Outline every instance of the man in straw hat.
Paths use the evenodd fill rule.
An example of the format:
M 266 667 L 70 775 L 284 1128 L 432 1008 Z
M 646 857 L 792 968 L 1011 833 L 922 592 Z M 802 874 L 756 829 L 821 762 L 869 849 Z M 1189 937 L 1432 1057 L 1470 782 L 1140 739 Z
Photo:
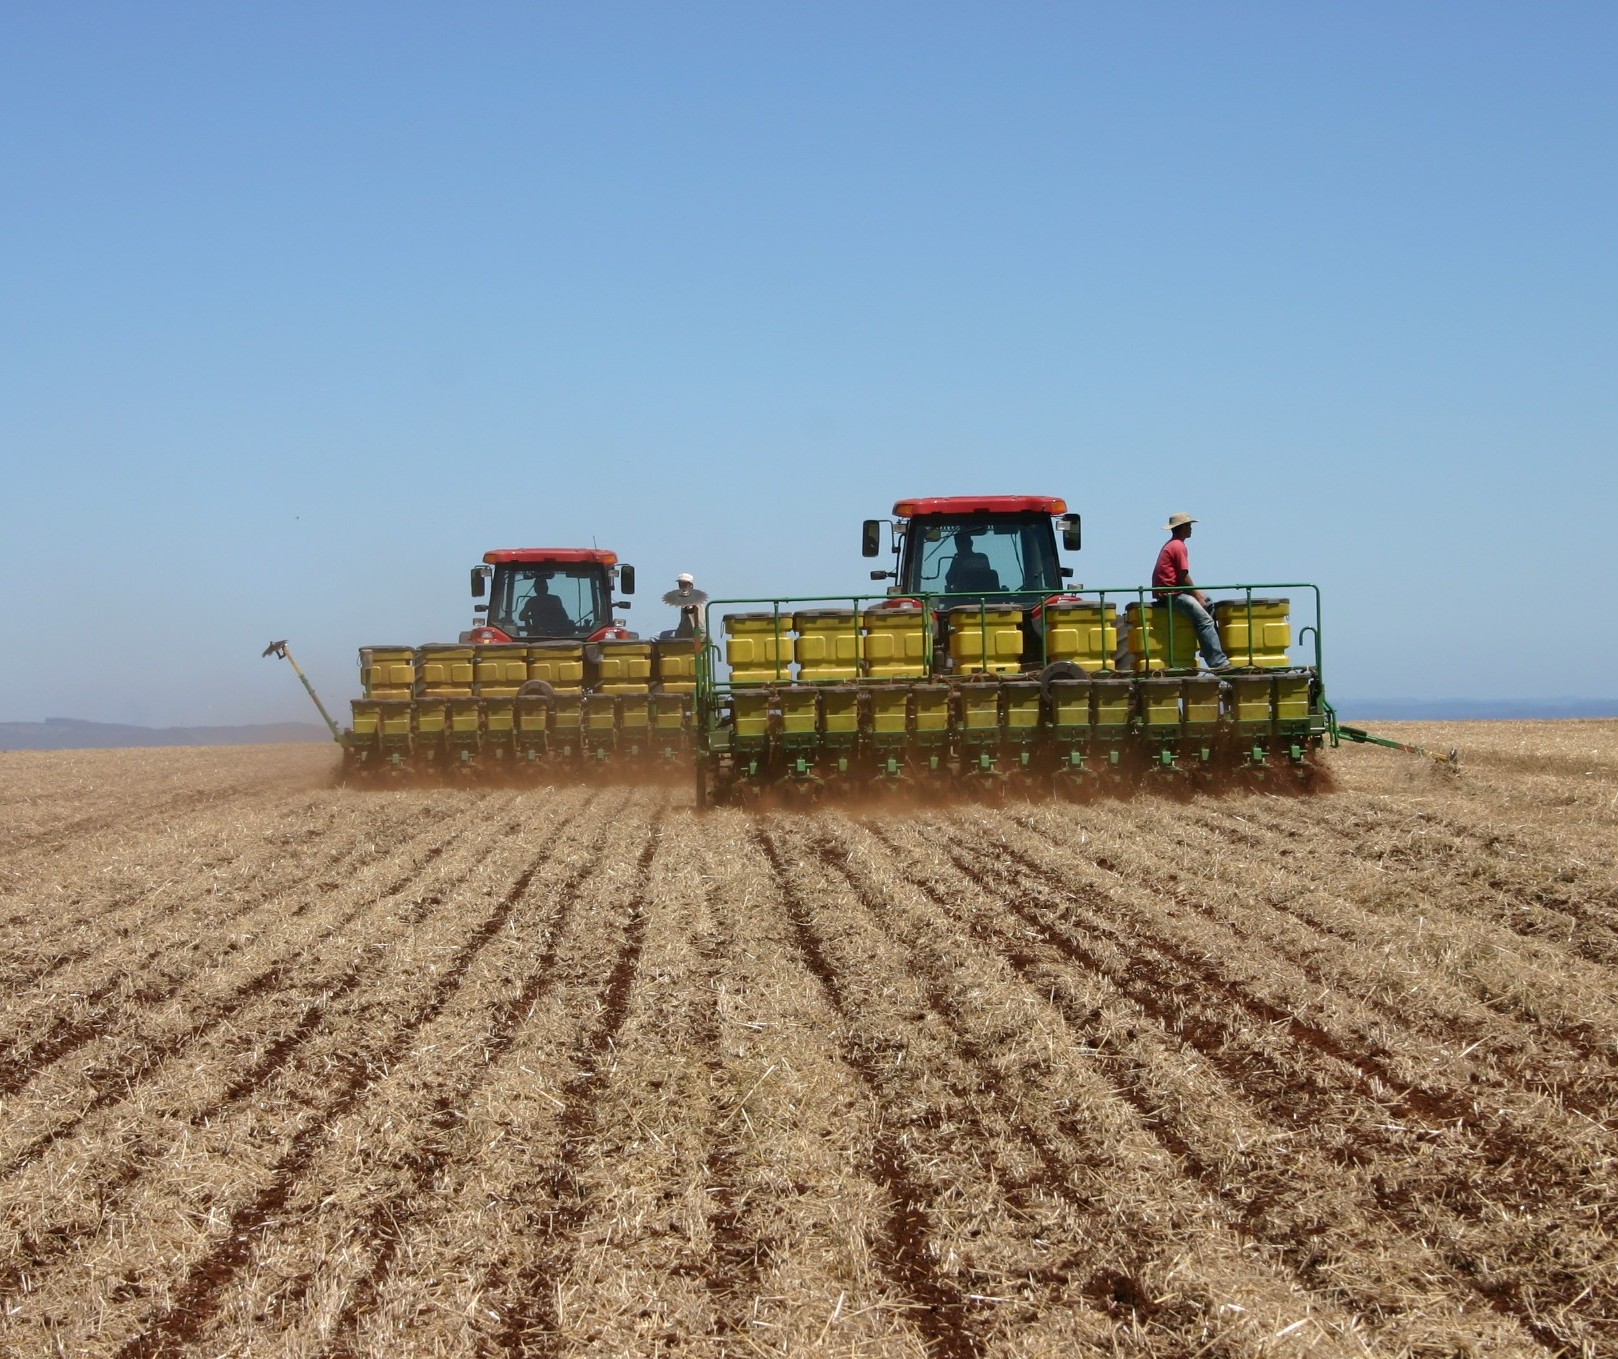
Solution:
M 1189 556 L 1186 541 L 1191 535 L 1195 519 L 1187 513 L 1179 512 L 1170 515 L 1166 527 L 1171 536 L 1158 555 L 1152 578 L 1154 598 L 1160 602 L 1168 602 L 1191 622 L 1197 634 L 1200 652 L 1207 667 L 1214 672 L 1229 671 L 1232 667 L 1220 644 L 1217 628 L 1209 610 L 1207 595 L 1194 587 L 1189 568 Z
M 688 572 L 678 574 L 676 589 L 664 593 L 663 602 L 680 610 L 680 620 L 675 633 L 676 637 L 701 637 L 706 635 L 705 605 L 709 597 L 707 593 L 695 588 L 693 575 Z

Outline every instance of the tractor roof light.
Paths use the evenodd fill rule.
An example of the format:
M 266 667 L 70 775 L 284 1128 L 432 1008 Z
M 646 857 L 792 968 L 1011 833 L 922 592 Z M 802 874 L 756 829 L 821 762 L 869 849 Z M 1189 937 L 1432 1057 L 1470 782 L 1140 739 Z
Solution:
M 1060 497 L 1007 495 L 1000 496 L 925 497 L 900 500 L 893 506 L 893 515 L 902 518 L 921 516 L 948 516 L 953 517 L 982 514 L 995 515 L 1026 513 L 1043 513 L 1059 517 L 1067 512 L 1066 501 Z
M 492 550 L 485 553 L 483 561 L 490 564 L 543 564 L 552 563 L 561 564 L 594 563 L 609 567 L 616 565 L 618 560 L 615 552 L 601 549 L 565 548 L 522 548 Z

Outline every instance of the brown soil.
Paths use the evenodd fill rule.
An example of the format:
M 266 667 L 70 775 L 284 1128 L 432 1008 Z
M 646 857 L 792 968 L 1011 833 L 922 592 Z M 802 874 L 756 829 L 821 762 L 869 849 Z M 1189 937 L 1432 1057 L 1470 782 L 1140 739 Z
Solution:
M 1461 758 L 1459 773 L 1380 749 L 1347 747 L 1330 756 L 1333 792 L 979 806 L 697 812 L 680 788 L 340 789 L 319 747 L 0 755 L 0 1353 L 43 1356 L 742 1355 L 1600 1355 L 1618 1352 L 1618 722 L 1387 727 Z

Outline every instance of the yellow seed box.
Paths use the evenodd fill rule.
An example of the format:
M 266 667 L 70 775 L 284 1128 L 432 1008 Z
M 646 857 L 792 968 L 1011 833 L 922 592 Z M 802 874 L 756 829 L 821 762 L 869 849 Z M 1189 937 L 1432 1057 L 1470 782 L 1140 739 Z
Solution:
M 415 653 L 412 648 L 393 646 L 368 646 L 359 649 L 362 689 L 366 696 L 378 698 L 405 698 L 411 695 L 416 680 Z
M 982 605 L 960 605 L 947 610 L 948 650 L 957 670 L 963 672 L 979 670 L 995 673 L 1014 673 L 1020 670 L 1024 642 L 1021 628 L 1022 610 L 1013 604 L 986 604 Z
M 1045 613 L 1047 659 L 1051 661 L 1069 661 L 1079 665 L 1088 672 L 1111 667 L 1118 647 L 1116 605 L 1074 601 L 1061 601 L 1046 606 Z
M 1129 650 L 1135 661 L 1135 670 L 1195 669 L 1197 664 L 1197 638 L 1195 628 L 1188 617 L 1163 603 L 1154 603 L 1147 606 L 1144 615 L 1146 623 L 1142 623 L 1143 613 L 1139 602 L 1127 604 L 1125 611 Z
M 900 679 L 921 677 L 927 673 L 928 654 L 925 611 L 918 605 L 908 603 L 868 608 L 863 613 L 864 630 L 863 651 L 866 674 L 875 679 Z
M 1222 648 L 1234 665 L 1284 669 L 1289 663 L 1288 652 L 1292 639 L 1289 617 L 1290 601 L 1281 597 L 1250 600 L 1222 600 L 1214 604 L 1213 613 L 1219 632 Z
M 860 635 L 852 608 L 826 608 L 798 611 L 793 617 L 793 626 L 798 630 L 793 653 L 799 665 L 799 680 L 813 682 L 853 679 L 860 673 Z
M 723 621 L 727 634 L 726 659 L 731 669 L 732 684 L 766 683 L 790 679 L 793 650 L 792 616 L 769 613 L 726 615 Z

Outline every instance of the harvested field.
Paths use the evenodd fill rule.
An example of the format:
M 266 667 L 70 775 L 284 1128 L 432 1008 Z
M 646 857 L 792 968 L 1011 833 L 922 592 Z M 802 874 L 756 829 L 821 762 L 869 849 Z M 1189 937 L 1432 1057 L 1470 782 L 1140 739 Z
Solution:
M 1618 722 L 1389 727 L 1463 756 L 1462 775 L 1380 749 L 1335 751 L 1332 793 L 929 808 L 695 813 L 685 788 L 351 789 L 330 786 L 335 757 L 318 746 L 0 755 L 0 1351 L 14 1356 L 660 1355 L 1607 1355 L 1618 1353 Z

